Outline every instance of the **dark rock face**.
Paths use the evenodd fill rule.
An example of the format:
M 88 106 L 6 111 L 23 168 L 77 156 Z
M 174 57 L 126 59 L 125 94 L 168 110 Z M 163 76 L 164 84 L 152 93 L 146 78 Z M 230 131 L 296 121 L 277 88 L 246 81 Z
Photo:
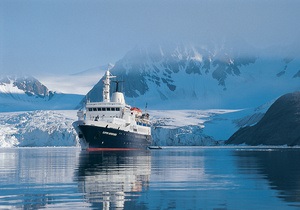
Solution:
M 30 96 L 35 95 L 43 98 L 49 95 L 49 91 L 46 86 L 45 86 L 38 81 L 38 80 L 33 77 L 20 77 L 16 79 L 16 82 L 14 82 L 14 85 L 18 87 L 19 89 L 24 90 L 26 94 Z
M 300 145 L 300 92 L 294 92 L 282 96 L 274 102 L 274 103 L 269 109 L 261 120 L 255 125 L 242 128 L 232 135 L 226 142 L 226 144 L 242 144 L 244 143 L 248 145 L 290 145 L 288 146 Z

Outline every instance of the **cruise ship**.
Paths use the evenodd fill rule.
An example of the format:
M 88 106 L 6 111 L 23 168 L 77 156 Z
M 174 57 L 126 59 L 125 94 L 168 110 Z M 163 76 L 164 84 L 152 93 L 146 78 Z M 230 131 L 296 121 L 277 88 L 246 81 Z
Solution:
M 147 149 L 151 144 L 151 131 L 149 115 L 147 112 L 143 113 L 141 109 L 126 104 L 125 101 L 124 94 L 119 91 L 119 81 L 112 81 L 110 79 L 116 78 L 109 71 L 106 71 L 103 83 L 103 102 L 87 102 L 84 110 L 79 110 L 77 113 L 78 120 L 72 124 L 75 129 L 81 142 L 82 148 L 90 151 L 101 150 L 128 150 Z M 116 89 L 110 97 L 110 82 L 115 82 L 116 86 Z

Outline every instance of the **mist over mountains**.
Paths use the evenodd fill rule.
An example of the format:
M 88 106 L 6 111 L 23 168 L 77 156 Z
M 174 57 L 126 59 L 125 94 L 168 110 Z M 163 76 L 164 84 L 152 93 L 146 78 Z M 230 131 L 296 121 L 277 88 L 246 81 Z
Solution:
M 153 45 L 150 47 L 136 47 L 127 53 L 123 58 L 119 60 L 111 70 L 111 73 L 123 81 L 123 88 L 128 103 L 134 105 L 143 107 L 147 103 L 150 107 L 157 108 L 171 109 L 178 108 L 189 108 L 193 109 L 206 108 L 239 108 L 259 106 L 288 92 L 292 92 L 300 89 L 300 59 L 291 55 L 288 51 L 279 54 L 273 57 L 268 57 L 267 50 L 255 55 L 246 54 L 245 51 L 238 52 L 229 47 L 224 46 L 212 48 L 182 44 L 180 45 Z M 102 100 L 102 78 L 87 95 L 87 98 L 92 101 Z

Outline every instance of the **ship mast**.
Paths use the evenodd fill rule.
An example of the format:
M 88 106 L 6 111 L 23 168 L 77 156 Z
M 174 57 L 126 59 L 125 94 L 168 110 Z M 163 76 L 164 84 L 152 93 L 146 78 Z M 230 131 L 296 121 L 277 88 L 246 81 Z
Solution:
M 111 78 L 115 78 L 115 76 L 111 75 L 109 71 L 110 70 L 107 70 L 105 76 L 105 78 L 103 82 L 104 83 L 103 92 L 103 102 L 110 102 L 110 80 Z

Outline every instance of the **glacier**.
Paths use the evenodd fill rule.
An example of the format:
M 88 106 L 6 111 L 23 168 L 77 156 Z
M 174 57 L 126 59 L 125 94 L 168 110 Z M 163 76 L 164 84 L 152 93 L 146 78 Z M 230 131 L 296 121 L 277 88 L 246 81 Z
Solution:
M 224 141 L 228 139 L 232 133 L 238 129 L 240 125 L 236 121 L 245 125 L 247 121 L 242 116 L 253 113 L 253 110 L 229 110 L 214 109 L 210 110 L 149 110 L 150 115 L 153 123 L 152 128 L 152 133 L 153 145 L 164 146 L 205 146 L 222 145 Z M 76 110 L 37 110 L 39 111 L 16 112 L 6 112 L 0 113 L 0 147 L 42 147 L 67 146 L 80 147 L 81 143 L 72 125 L 76 118 Z M 218 130 L 221 127 L 227 131 L 225 132 Z
M 76 112 L 74 110 L 68 111 L 65 110 L 60 112 L 56 111 L 36 111 L 22 112 L 0 113 L 0 147 L 33 147 L 56 146 L 74 146 L 79 147 L 79 142 L 76 136 L 76 132 L 72 127 L 72 122 L 75 120 L 73 116 L 76 116 Z

